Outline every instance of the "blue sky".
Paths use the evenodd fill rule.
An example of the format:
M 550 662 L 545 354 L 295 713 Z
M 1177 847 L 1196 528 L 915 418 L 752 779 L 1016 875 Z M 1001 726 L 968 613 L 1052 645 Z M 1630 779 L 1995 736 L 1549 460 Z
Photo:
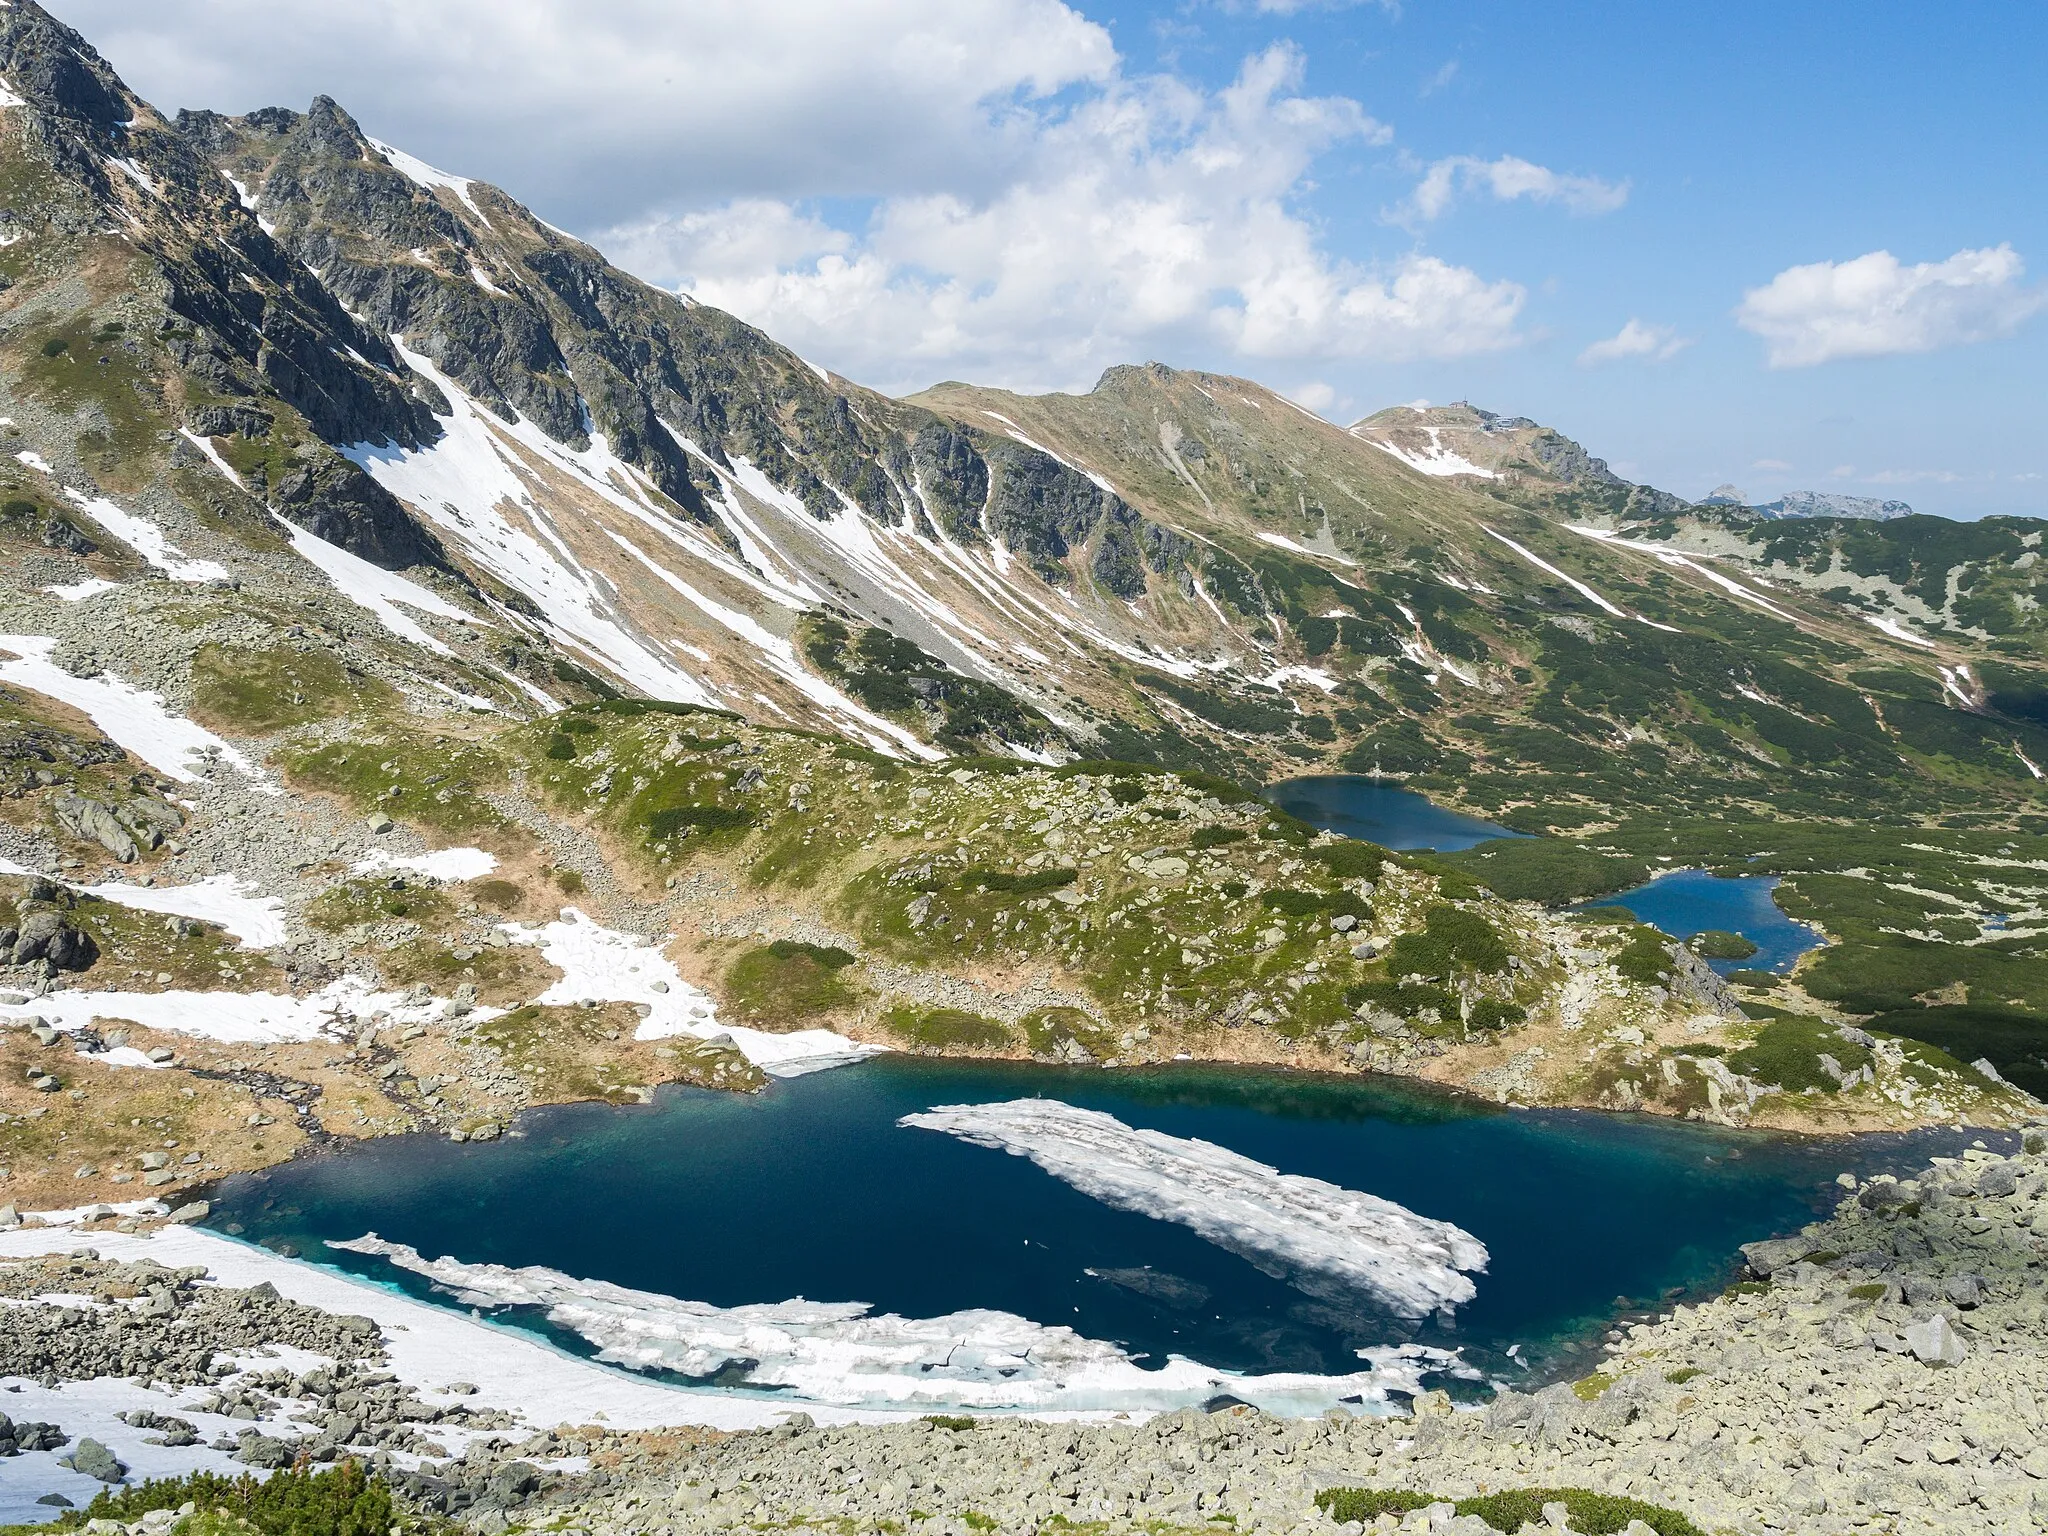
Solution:
M 1793 488 L 1898 497 L 1947 516 L 2048 512 L 2048 435 L 2036 424 L 2048 374 L 2048 113 L 2048 8 L 2025 6 L 1539 4 L 1278 0 L 368 0 L 343 8 L 315 0 L 51 0 L 156 104 L 240 110 L 332 93 L 374 133 L 449 169 L 496 182 L 644 276 L 733 310 L 846 376 L 899 393 L 951 376 L 1022 388 L 1086 388 L 1107 364 L 1148 359 L 1250 375 L 1344 422 L 1393 402 L 1462 399 L 1555 424 L 1630 475 L 1694 497 L 1730 480 L 1760 500 Z
M 1486 357 L 1345 369 L 1340 387 L 1361 406 L 1411 397 L 1461 398 L 1550 421 L 1642 476 L 1695 496 L 1725 478 L 1760 496 L 1795 487 L 1895 496 L 1948 515 L 2047 511 L 2048 465 L 2041 408 L 2048 383 L 2048 323 L 2025 324 L 2013 337 L 1928 352 L 1769 369 L 1764 344 L 1732 318 L 1744 292 L 1789 267 L 1888 250 L 1908 265 L 2009 242 L 2028 263 L 2030 283 L 2048 280 L 2048 122 L 2040 97 L 2048 69 L 2048 8 L 2024 6 L 1518 4 L 1442 5 L 1421 0 L 1390 15 L 1378 5 L 1308 8 L 1282 15 L 1209 6 L 1095 5 L 1122 50 L 1137 63 L 1220 81 L 1245 52 L 1284 36 L 1304 49 L 1307 90 L 1352 95 L 1395 128 L 1399 146 L 1420 160 L 1513 155 L 1561 171 L 1629 183 L 1627 204 L 1598 218 L 1473 198 L 1427 228 L 1422 243 L 1446 259 L 1528 285 L 1527 326 L 1541 338 Z M 1409 188 L 1399 154 L 1370 149 L 1326 155 L 1305 200 L 1334 246 L 1392 260 L 1412 237 L 1381 217 Z M 1579 351 L 1636 317 L 1692 342 L 1669 360 L 1580 367 Z

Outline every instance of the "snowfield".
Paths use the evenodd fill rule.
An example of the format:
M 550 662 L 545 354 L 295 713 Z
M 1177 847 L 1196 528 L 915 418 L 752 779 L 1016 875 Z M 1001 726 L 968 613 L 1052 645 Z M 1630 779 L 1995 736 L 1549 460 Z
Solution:
M 14 652 L 14 659 L 0 661 L 0 680 L 46 695 L 85 713 L 106 736 L 160 772 L 185 783 L 201 779 L 207 758 L 218 758 L 246 776 L 260 779 L 260 772 L 249 759 L 212 732 L 167 709 L 159 695 L 141 690 L 107 673 L 90 679 L 76 676 L 50 661 L 58 641 L 46 636 L 0 635 L 0 652 Z
M 564 975 L 532 1001 L 541 1005 L 568 1005 L 589 1001 L 616 1001 L 645 1006 L 646 1015 L 634 1035 L 641 1042 L 686 1035 L 703 1041 L 725 1035 L 749 1062 L 771 1076 L 792 1077 L 843 1065 L 880 1053 L 885 1048 L 863 1044 L 828 1030 L 812 1029 L 780 1034 L 718 1023 L 713 998 L 686 981 L 656 943 L 601 925 L 574 907 L 564 908 L 561 920 L 535 928 L 513 923 L 500 925 L 513 942 L 539 947 L 542 957 Z
M 274 993 L 176 990 L 155 992 L 60 990 L 17 1004 L 0 1004 L 0 1018 L 12 1022 L 41 1017 L 60 1030 L 71 1034 L 99 1022 L 123 1021 L 150 1029 L 201 1037 L 224 1043 L 283 1043 L 315 1039 L 331 1028 L 351 1028 L 355 1019 L 383 1012 L 398 1024 L 425 1023 L 440 1017 L 451 1005 L 445 998 L 413 1003 L 408 992 L 375 991 L 357 977 L 345 976 L 302 998 Z M 150 1065 L 118 1051 L 105 1058 L 117 1065 Z M 499 1015 L 503 1010 L 475 1008 L 468 1017 L 481 1021 Z

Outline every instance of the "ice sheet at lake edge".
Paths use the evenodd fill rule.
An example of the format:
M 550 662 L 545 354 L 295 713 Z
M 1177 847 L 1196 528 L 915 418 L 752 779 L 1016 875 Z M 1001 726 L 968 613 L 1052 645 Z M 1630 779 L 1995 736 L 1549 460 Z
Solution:
M 724 1308 L 569 1275 L 547 1267 L 465 1263 L 453 1258 L 426 1259 L 412 1247 L 369 1236 L 328 1244 L 332 1249 L 383 1258 L 401 1269 L 424 1276 L 465 1307 L 538 1307 L 550 1321 L 596 1345 L 599 1360 L 704 1380 L 728 1372 L 741 1377 L 741 1389 L 782 1389 L 812 1403 L 862 1408 L 1063 1410 L 1095 1413 L 1172 1409 L 1224 1392 L 1278 1413 L 1313 1413 L 1341 1402 L 1385 1404 L 1391 1392 L 1415 1393 L 1432 1373 L 1474 1374 L 1447 1352 L 1413 1345 L 1359 1352 L 1371 1368 L 1346 1374 L 1284 1373 L 1249 1375 L 1220 1371 L 1175 1354 L 1158 1370 L 1145 1369 L 1117 1345 L 1001 1311 L 975 1309 L 927 1319 L 875 1314 L 865 1302 L 786 1301 Z
M 1308 1294 L 1342 1301 L 1363 1293 L 1402 1317 L 1419 1318 L 1471 1301 L 1477 1289 L 1465 1271 L 1484 1271 L 1490 1257 L 1483 1243 L 1457 1226 L 1417 1215 L 1398 1204 L 1309 1177 L 1289 1175 L 1213 1143 L 1134 1128 L 1107 1114 L 1048 1099 L 1024 1099 L 1005 1103 L 943 1106 L 902 1117 L 900 1126 L 945 1132 L 968 1142 L 1028 1159 L 1048 1173 L 1107 1205 L 1179 1224 Z

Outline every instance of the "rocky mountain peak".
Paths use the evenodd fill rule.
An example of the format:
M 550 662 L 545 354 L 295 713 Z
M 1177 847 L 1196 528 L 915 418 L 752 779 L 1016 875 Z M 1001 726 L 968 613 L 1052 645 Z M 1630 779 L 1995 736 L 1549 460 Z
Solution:
M 109 134 L 120 132 L 134 116 L 132 100 L 113 70 L 82 36 L 30 0 L 18 0 L 0 14 L 0 78 L 34 110 Z

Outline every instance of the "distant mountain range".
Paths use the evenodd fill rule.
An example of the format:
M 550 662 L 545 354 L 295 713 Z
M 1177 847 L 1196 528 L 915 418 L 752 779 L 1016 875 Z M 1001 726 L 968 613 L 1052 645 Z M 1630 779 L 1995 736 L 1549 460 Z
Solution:
M 1837 493 L 1804 491 L 1790 492 L 1771 502 L 1753 503 L 1733 484 L 1722 484 L 1698 504 L 1705 506 L 1738 508 L 1765 518 L 1795 518 L 1828 517 L 1881 521 L 1917 515 L 1911 505 L 1900 500 L 1854 497 Z

